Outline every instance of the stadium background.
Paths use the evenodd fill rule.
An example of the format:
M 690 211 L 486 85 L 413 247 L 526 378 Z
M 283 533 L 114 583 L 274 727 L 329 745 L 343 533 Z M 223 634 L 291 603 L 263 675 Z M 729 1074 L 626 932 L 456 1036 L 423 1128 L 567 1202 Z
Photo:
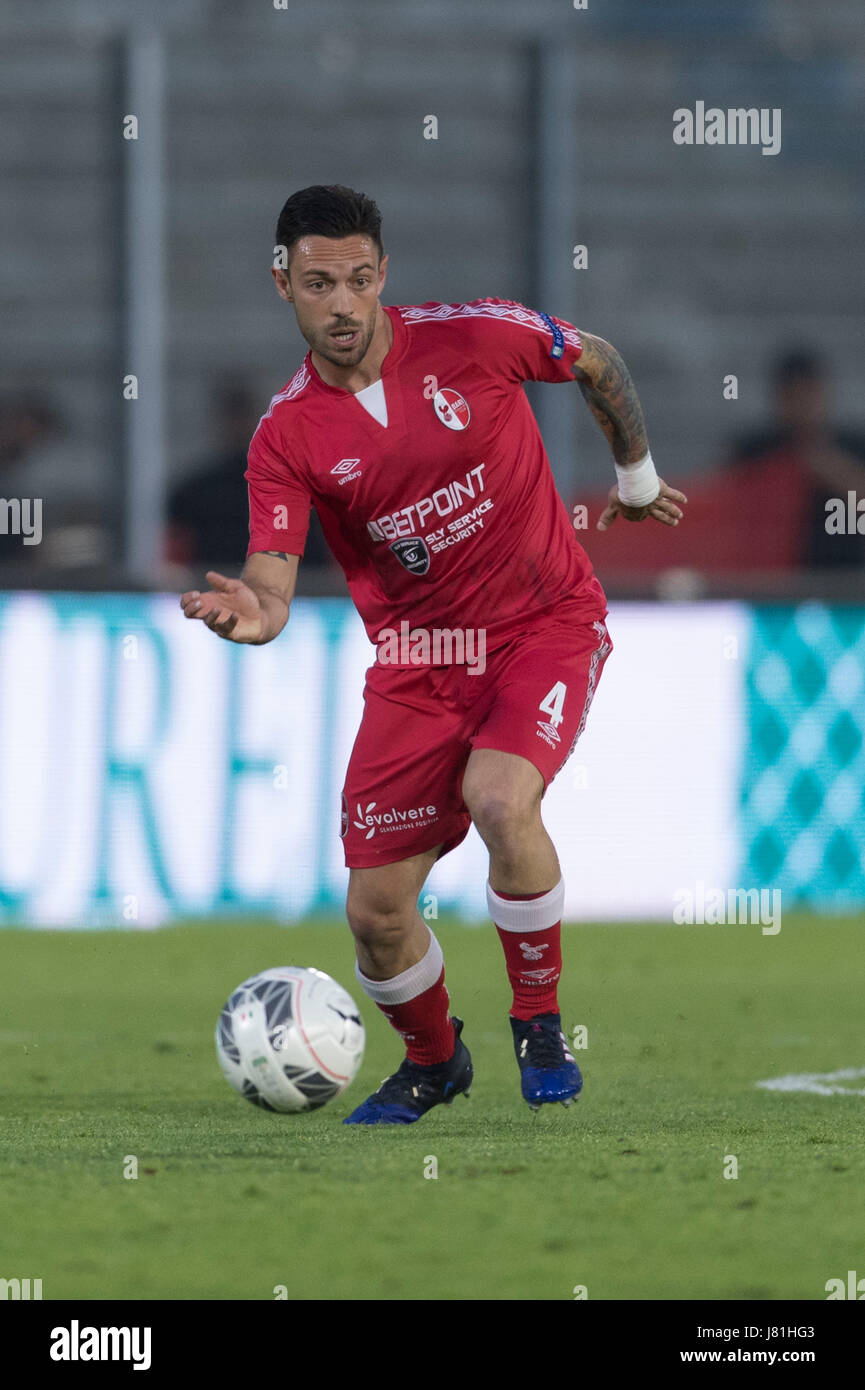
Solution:
M 45 1300 L 570 1300 L 588 1294 L 595 1342 L 642 1371 L 670 1343 L 670 1308 L 651 1310 L 649 1339 L 598 1336 L 598 1300 L 811 1300 L 861 1270 L 865 537 L 828 536 L 823 503 L 863 469 L 864 39 L 860 0 L 45 0 L 0 8 L 0 1299 L 38 1286 Z M 294 1118 L 247 1106 L 226 1088 L 213 1049 L 213 1024 L 232 987 L 255 971 L 284 961 L 318 966 L 352 988 L 337 793 L 371 652 L 341 580 L 313 539 L 286 633 L 262 649 L 236 648 L 183 620 L 177 596 L 214 564 L 235 574 L 242 563 L 245 444 L 264 405 L 306 349 L 268 275 L 277 209 L 292 189 L 343 180 L 375 196 L 392 258 L 388 303 L 506 296 L 569 319 L 617 344 L 634 373 L 660 472 L 690 497 L 677 531 L 619 523 L 606 536 L 592 529 L 612 473 L 606 444 L 574 390 L 529 386 L 567 507 L 586 506 L 581 537 L 609 594 L 613 653 L 571 763 L 552 784 L 545 811 L 565 866 L 563 1021 L 586 1081 L 578 1106 L 531 1115 L 519 1099 L 499 942 L 484 914 L 484 854 L 473 833 L 430 880 L 453 1006 L 464 1018 L 476 1072 L 471 1102 L 435 1109 L 418 1128 L 344 1128 L 341 1119 L 395 1067 L 399 1042 L 367 1000 L 367 1052 L 354 1086 L 323 1109 Z M 696 104 L 782 109 L 782 148 L 675 146 L 673 111 Z M 819 429 L 789 448 L 766 449 L 779 421 L 772 371 L 798 353 L 797 409 L 818 399 L 801 354 L 821 357 L 833 388 Z M 680 893 L 782 891 L 783 930 L 768 936 L 753 922 L 677 925 Z M 14 499 L 43 499 L 39 545 L 2 532 Z M 277 1358 L 295 1314 L 254 1355 Z M 840 1322 L 818 1344 L 819 1364 L 841 1344 Z
M 660 471 L 696 495 L 733 438 L 768 419 L 767 367 L 778 350 L 806 346 L 827 356 L 839 422 L 865 432 L 861 376 L 863 269 L 862 25 L 853 2 L 832 0 L 815 16 L 804 0 L 727 0 L 720 6 L 614 0 L 579 11 L 559 3 L 302 5 L 90 3 L 45 3 L 2 12 L 5 212 L 2 235 L 3 495 L 43 497 L 42 544 L 0 536 L 0 912 L 6 924 L 138 926 L 224 912 L 297 917 L 338 911 L 346 885 L 338 838 L 338 793 L 370 650 L 331 567 L 304 564 L 296 613 L 285 635 L 269 649 L 233 649 L 181 620 L 175 596 L 203 573 L 165 549 L 170 493 L 223 445 L 213 401 L 237 387 L 263 406 L 306 349 L 271 287 L 272 224 L 286 193 L 313 181 L 345 181 L 377 198 L 392 259 L 386 302 L 512 297 L 600 333 L 621 348 L 640 390 Z M 609 593 L 615 646 L 582 744 L 548 795 L 548 819 L 562 851 L 571 920 L 670 918 L 676 890 L 704 885 L 782 888 L 785 907 L 850 910 L 864 905 L 862 566 L 766 569 L 759 562 L 776 501 L 770 493 L 739 517 L 754 563 L 730 573 L 678 562 L 672 534 L 665 570 L 641 569 L 640 537 L 621 533 L 582 535 Z M 591 504 L 610 480 L 608 449 L 576 392 L 529 386 L 563 497 Z M 673 109 L 705 104 L 782 108 L 782 153 L 765 158 L 756 147 L 678 147 L 672 140 Z M 475 834 L 430 880 L 442 908 L 483 920 L 483 855 Z M 124 115 L 139 117 L 138 140 L 122 139 Z M 724 399 L 722 382 L 736 373 L 739 398 Z M 588 268 L 574 269 L 574 246 L 587 247 Z M 127 375 L 138 378 L 138 399 L 123 398 Z M 437 116 L 438 139 L 423 138 L 427 116 Z

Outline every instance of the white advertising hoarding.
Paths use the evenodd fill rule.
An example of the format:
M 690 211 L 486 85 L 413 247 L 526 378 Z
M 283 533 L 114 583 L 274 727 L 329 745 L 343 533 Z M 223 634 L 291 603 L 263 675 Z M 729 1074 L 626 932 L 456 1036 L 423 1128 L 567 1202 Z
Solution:
M 339 835 L 340 791 L 362 704 L 363 677 L 373 651 L 351 606 L 338 600 L 297 600 L 284 635 L 263 648 L 235 647 L 182 617 L 175 596 L 25 594 L 0 599 L 0 921 L 38 926 L 146 926 L 192 915 L 267 913 L 289 922 L 312 912 L 341 913 L 347 881 Z M 608 623 L 615 650 L 607 662 L 582 739 L 544 799 L 544 817 L 562 858 L 568 919 L 670 918 L 675 892 L 697 881 L 733 883 L 741 850 L 737 822 L 743 733 L 742 674 L 749 620 L 746 608 L 731 604 L 669 605 L 613 604 Z M 440 909 L 485 920 L 486 854 L 473 830 L 463 845 L 437 865 L 429 882 Z

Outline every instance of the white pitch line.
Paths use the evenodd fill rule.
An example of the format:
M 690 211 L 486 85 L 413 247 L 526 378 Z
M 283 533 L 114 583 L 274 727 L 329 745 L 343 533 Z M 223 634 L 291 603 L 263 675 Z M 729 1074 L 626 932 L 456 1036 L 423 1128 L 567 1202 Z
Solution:
M 793 1092 L 803 1092 L 821 1095 L 834 1095 L 865 1096 L 865 1089 L 856 1089 L 844 1085 L 826 1084 L 841 1081 L 857 1080 L 865 1077 L 865 1068 L 846 1068 L 834 1072 L 809 1074 L 789 1074 L 781 1077 L 755 1082 L 759 1088 L 776 1091 Z

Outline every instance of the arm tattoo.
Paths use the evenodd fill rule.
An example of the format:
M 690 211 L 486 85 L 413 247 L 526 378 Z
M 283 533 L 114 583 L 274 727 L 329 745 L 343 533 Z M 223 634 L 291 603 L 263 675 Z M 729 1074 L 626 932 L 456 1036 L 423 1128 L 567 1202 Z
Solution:
M 581 366 L 582 356 L 573 367 L 572 373 L 593 415 L 610 443 L 616 463 L 623 464 L 638 461 L 648 452 L 648 443 L 642 410 L 632 378 L 618 351 L 604 340 L 587 334 L 584 339 L 586 367 Z
M 288 554 L 284 552 L 280 552 L 273 550 L 266 550 L 266 551 L 259 552 L 263 554 L 286 561 L 288 560 Z

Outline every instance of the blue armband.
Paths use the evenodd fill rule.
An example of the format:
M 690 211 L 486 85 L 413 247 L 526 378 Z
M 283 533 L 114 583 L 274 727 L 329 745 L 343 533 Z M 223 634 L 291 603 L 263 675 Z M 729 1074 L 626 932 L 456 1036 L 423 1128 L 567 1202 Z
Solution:
M 562 358 L 565 345 L 563 332 L 559 326 L 550 316 L 543 312 L 539 312 L 539 317 L 548 325 L 553 337 L 553 345 L 550 351 L 549 355 L 554 358 Z

